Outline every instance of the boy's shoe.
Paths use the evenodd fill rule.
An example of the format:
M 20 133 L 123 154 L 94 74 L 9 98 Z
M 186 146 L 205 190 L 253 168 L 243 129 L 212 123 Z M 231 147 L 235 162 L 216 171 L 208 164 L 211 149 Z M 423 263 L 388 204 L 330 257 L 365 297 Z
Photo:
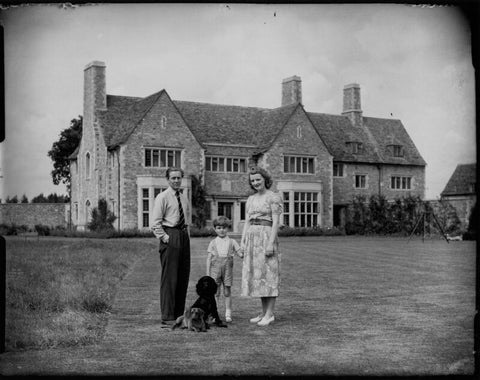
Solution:
M 233 322 L 232 321 L 231 313 L 227 312 L 225 315 L 225 319 L 227 323 Z

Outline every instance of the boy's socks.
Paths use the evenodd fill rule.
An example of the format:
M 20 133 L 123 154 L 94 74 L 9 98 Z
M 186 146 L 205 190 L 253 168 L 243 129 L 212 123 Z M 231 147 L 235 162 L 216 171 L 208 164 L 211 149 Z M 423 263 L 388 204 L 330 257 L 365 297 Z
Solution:
M 231 307 L 231 297 L 229 296 L 230 297 L 225 297 L 225 309 L 226 309 L 225 313 L 225 317 L 227 322 L 231 322 L 232 321 L 231 314 L 232 314 Z

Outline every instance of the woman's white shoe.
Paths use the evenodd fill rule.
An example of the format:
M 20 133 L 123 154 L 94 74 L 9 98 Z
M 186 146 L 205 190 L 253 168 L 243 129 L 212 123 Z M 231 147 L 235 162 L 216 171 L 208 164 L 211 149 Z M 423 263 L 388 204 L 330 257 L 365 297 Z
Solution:
M 259 326 L 267 326 L 274 321 L 274 317 L 273 314 L 270 318 L 266 318 L 264 317 L 256 324 Z
M 261 321 L 264 317 L 263 315 L 260 315 L 256 317 L 250 319 L 250 323 L 257 323 Z

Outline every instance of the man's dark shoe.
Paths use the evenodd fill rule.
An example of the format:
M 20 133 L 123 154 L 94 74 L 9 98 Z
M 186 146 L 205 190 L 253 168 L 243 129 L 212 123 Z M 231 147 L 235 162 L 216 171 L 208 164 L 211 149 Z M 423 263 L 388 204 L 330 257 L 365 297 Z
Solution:
M 160 323 L 160 327 L 163 328 L 172 328 L 170 327 L 174 324 L 175 320 L 161 320 Z

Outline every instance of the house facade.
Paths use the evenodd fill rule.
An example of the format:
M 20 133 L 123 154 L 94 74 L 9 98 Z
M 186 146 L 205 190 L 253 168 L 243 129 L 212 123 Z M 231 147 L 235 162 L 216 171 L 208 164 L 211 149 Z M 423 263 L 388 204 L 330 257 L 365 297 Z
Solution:
M 409 194 L 424 196 L 425 178 L 425 163 L 399 120 L 363 117 L 360 105 L 360 87 L 356 84 L 345 86 L 343 113 L 336 115 L 307 112 L 302 105 L 301 79 L 296 75 L 282 81 L 282 102 L 280 107 L 272 109 L 214 104 L 175 100 L 164 90 L 143 98 L 108 95 L 106 91 L 106 65 L 102 62 L 94 61 L 86 66 L 84 72 L 84 101 L 83 134 L 79 146 L 71 156 L 71 223 L 79 229 L 86 228 L 92 210 L 101 198 L 106 199 L 110 209 L 117 217 L 115 224 L 116 229 L 146 229 L 150 227 L 154 197 L 168 186 L 165 173 L 168 166 L 180 166 L 185 170 L 184 190 L 191 200 L 193 177 L 199 178 L 206 191 L 209 211 L 208 226 L 219 214 L 231 218 L 234 232 L 242 231 L 246 201 L 252 191 L 248 183 L 248 170 L 253 165 L 261 166 L 271 173 L 274 179 L 273 190 L 281 193 L 284 201 L 283 225 L 298 227 L 342 225 L 345 221 L 345 210 L 355 195 L 384 194 L 390 199 Z
M 441 200 L 450 203 L 455 209 L 464 229 L 468 228 L 470 215 L 477 199 L 476 168 L 476 163 L 471 164 L 459 164 L 454 171 L 441 194 Z

